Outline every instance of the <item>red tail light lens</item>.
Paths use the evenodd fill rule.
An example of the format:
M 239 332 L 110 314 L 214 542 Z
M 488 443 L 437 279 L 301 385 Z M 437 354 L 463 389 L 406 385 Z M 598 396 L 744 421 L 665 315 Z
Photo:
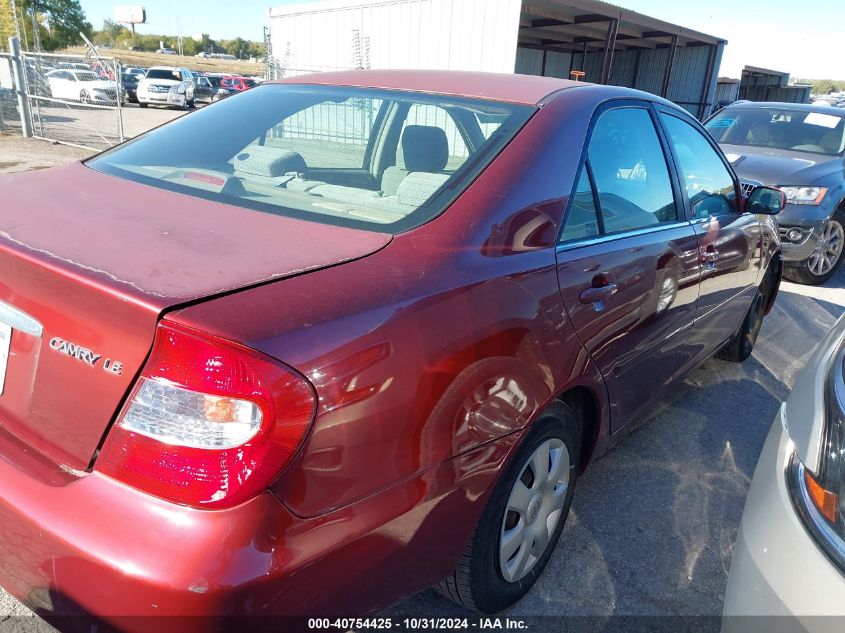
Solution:
M 146 492 L 179 503 L 197 507 L 218 508 L 240 504 L 265 488 L 277 477 L 299 447 L 312 420 L 316 403 L 313 391 L 305 379 L 266 355 L 229 341 L 172 324 L 159 324 L 153 352 L 110 434 L 94 467 L 99 471 Z

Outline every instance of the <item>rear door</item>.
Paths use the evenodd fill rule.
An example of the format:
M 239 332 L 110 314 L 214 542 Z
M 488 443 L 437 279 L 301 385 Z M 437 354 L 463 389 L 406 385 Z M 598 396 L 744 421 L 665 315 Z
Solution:
M 748 308 L 755 289 L 762 260 L 761 227 L 755 215 L 744 212 L 739 183 L 717 146 L 697 123 L 677 112 L 662 109 L 660 117 L 677 164 L 684 194 L 683 201 L 698 236 L 699 257 L 702 263 L 701 291 L 696 311 L 697 331 L 705 345 L 718 346 L 736 331 Z
M 580 339 L 600 369 L 608 388 L 614 431 L 632 418 L 651 396 L 686 368 L 694 351 L 689 348 L 686 336 L 694 320 L 700 271 L 695 230 L 685 218 L 675 175 L 655 119 L 656 114 L 647 103 L 626 101 L 608 104 L 595 116 L 575 191 L 570 199 L 557 251 L 558 277 L 565 307 Z

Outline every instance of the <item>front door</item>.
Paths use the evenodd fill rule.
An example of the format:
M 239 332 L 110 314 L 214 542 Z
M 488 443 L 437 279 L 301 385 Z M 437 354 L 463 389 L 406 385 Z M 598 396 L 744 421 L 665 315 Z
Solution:
M 699 256 L 702 263 L 701 289 L 696 312 L 696 334 L 704 344 L 719 345 L 736 332 L 750 305 L 762 263 L 762 234 L 760 225 L 755 215 L 743 211 L 739 183 L 712 142 L 696 124 L 667 111 L 661 111 L 660 118 L 670 142 L 685 190 L 685 202 L 699 238 Z
M 654 122 L 654 114 L 646 103 L 627 103 L 603 109 L 597 116 L 574 194 L 570 201 L 557 251 L 558 278 L 565 307 L 579 338 L 604 376 L 610 401 L 613 431 L 621 427 L 687 366 L 694 351 L 688 348 L 687 334 L 693 322 L 697 300 L 700 269 L 696 231 L 685 218 L 673 180 L 673 172 Z

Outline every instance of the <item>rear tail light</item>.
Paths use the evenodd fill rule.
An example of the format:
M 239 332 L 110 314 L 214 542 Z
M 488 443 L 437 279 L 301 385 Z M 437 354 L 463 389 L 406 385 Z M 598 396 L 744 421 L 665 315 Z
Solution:
M 303 377 L 261 353 L 223 339 L 172 324 L 159 324 L 152 354 L 107 439 L 95 466 L 99 471 L 143 491 L 179 503 L 197 507 L 218 508 L 239 504 L 266 488 L 277 477 L 299 447 L 313 418 L 316 401 L 311 387 Z

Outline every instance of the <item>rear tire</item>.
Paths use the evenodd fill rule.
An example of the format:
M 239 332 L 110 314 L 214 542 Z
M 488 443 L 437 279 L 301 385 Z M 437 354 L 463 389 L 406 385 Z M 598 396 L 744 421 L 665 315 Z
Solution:
M 820 251 L 798 265 L 784 267 L 783 276 L 790 281 L 807 285 L 816 285 L 824 283 L 834 274 L 842 259 L 843 247 L 845 247 L 845 211 L 837 209 L 829 220 L 819 244 Z
M 435 590 L 445 597 L 470 610 L 487 614 L 501 611 L 521 599 L 539 578 L 559 539 L 571 505 L 577 480 L 580 455 L 580 423 L 571 409 L 563 402 L 555 402 L 535 421 L 494 489 L 476 528 L 452 575 L 435 586 Z

